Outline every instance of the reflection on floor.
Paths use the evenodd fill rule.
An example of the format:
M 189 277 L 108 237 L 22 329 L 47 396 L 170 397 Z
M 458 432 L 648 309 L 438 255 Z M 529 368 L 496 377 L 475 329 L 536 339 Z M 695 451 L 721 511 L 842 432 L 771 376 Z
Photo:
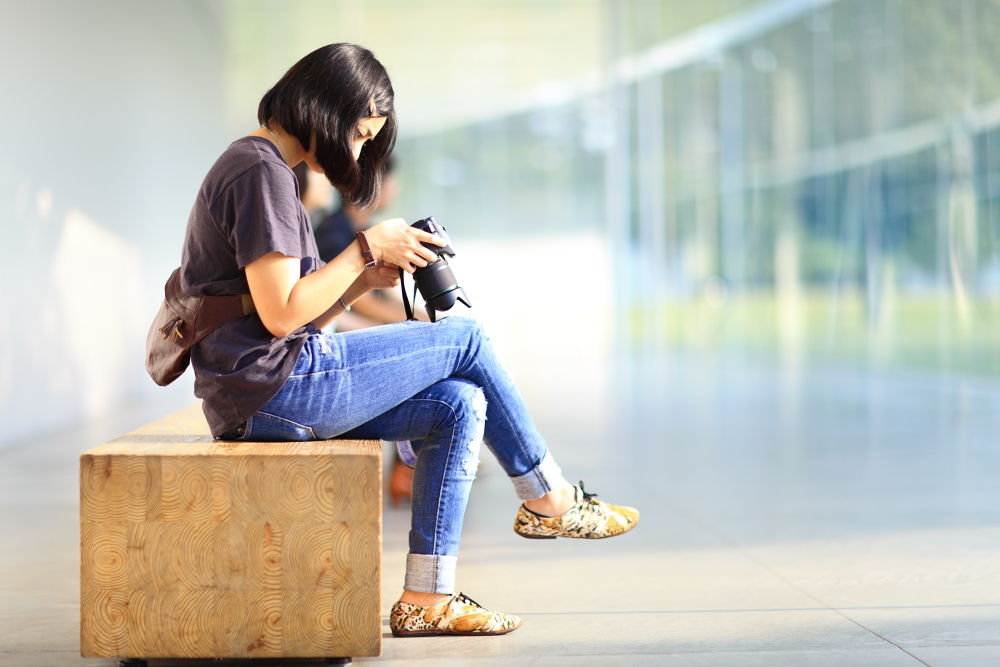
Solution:
M 383 664 L 634 665 L 998 665 L 1000 658 L 1000 454 L 994 446 L 1000 412 L 1000 386 L 992 383 L 912 376 L 879 377 L 845 370 L 801 370 L 792 376 L 769 368 L 716 360 L 646 358 L 613 364 L 613 403 L 603 426 L 576 410 L 575 384 L 560 388 L 565 400 L 535 411 L 566 473 L 612 501 L 633 504 L 643 510 L 643 523 L 628 536 L 600 542 L 522 540 L 510 530 L 517 503 L 498 464 L 486 457 L 468 509 L 459 574 L 460 588 L 484 604 L 524 616 L 524 628 L 504 638 L 385 639 Z M 0 453 L 0 529 L 6 540 L 0 554 L 0 666 L 113 663 L 78 659 L 76 460 L 78 452 L 155 416 L 152 407 Z M 402 582 L 409 510 L 386 508 L 384 607 L 386 613 Z
M 800 370 L 793 374 L 733 361 L 643 357 L 615 362 L 615 409 L 606 427 L 588 432 L 576 428 L 572 385 L 564 388 L 567 400 L 561 413 L 547 412 L 538 417 L 568 475 L 582 478 L 606 499 L 641 507 L 644 521 L 631 535 L 603 542 L 529 542 L 514 535 L 509 526 L 516 503 L 498 466 L 489 459 L 473 493 L 463 539 L 458 585 L 481 603 L 524 615 L 525 627 L 508 637 L 488 640 L 386 641 L 385 660 L 450 664 L 492 660 L 497 664 L 566 665 L 999 665 L 1000 653 L 1000 454 L 994 444 L 1000 420 L 1000 384 L 913 376 L 880 376 L 841 370 Z M 389 510 L 386 527 L 386 610 L 401 581 L 407 514 Z
M 642 524 L 627 536 L 598 542 L 523 540 L 511 530 L 517 502 L 498 464 L 485 454 L 467 514 L 459 570 L 459 588 L 485 605 L 521 615 L 525 626 L 504 638 L 393 638 L 386 633 L 383 658 L 355 662 L 391 665 L 711 665 L 997 666 L 1000 662 L 1000 482 L 1000 383 L 916 374 L 879 375 L 845 368 L 777 368 L 762 362 L 654 353 L 642 354 L 558 346 L 559 335 L 530 336 L 531 352 L 499 325 L 496 338 L 569 479 L 581 479 L 603 499 L 640 507 Z M 0 667 L 115 663 L 78 658 L 77 454 L 167 411 L 168 406 L 149 407 L 0 452 Z M 384 614 L 402 585 L 409 510 L 385 508 Z M 559 317 L 544 322 L 557 332 Z M 593 346 L 604 339 L 590 331 Z

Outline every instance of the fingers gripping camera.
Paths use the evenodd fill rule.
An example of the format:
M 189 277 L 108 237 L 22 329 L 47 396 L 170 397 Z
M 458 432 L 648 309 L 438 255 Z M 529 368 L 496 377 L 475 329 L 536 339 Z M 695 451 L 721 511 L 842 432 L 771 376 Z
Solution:
M 459 285 L 447 260 L 447 256 L 454 257 L 456 253 L 451 246 L 451 241 L 444 226 L 437 223 L 432 216 L 412 223 L 411 226 L 442 238 L 447 244 L 443 246 L 427 243 L 422 244 L 437 255 L 437 260 L 423 267 L 417 268 L 413 273 L 414 282 L 425 302 L 425 307 L 432 322 L 436 321 L 436 311 L 446 311 L 453 307 L 457 301 L 471 308 L 471 301 Z M 412 319 L 404 285 L 403 287 L 404 303 L 407 307 L 407 317 Z

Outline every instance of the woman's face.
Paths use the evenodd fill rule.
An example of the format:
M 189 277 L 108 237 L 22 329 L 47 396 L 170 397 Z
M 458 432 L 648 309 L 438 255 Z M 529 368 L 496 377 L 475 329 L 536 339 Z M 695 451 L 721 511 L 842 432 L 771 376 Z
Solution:
M 386 121 L 386 117 L 376 117 L 374 118 L 364 118 L 358 123 L 357 130 L 353 145 L 353 154 L 356 162 L 359 158 L 364 144 L 374 138 L 382 128 Z

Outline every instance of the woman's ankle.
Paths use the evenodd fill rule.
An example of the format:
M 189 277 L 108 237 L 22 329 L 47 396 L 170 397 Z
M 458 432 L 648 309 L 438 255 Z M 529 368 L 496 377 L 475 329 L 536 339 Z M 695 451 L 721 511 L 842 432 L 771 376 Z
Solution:
M 448 599 L 453 594 L 446 594 L 428 593 L 404 590 L 400 598 L 400 601 L 419 606 L 424 607 L 432 606 L 440 603 Z
M 548 517 L 558 516 L 569 510 L 576 503 L 574 486 L 568 484 L 555 489 L 537 499 L 527 500 L 523 503 L 527 509 L 537 514 Z

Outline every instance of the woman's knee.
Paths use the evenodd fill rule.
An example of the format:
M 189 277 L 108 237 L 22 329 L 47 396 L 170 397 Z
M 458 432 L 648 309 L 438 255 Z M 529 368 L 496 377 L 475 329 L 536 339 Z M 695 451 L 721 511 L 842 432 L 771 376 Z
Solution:
M 415 399 L 428 401 L 435 413 L 433 431 L 440 432 L 453 429 L 463 432 L 460 437 L 476 440 L 476 448 L 481 440 L 485 425 L 487 406 L 487 402 L 483 390 L 474 383 L 458 378 L 447 378 L 431 386 Z
M 478 320 L 468 317 L 449 317 L 440 323 L 456 332 L 457 336 L 468 341 L 471 346 L 486 338 L 484 327 Z
M 484 421 L 486 416 L 486 399 L 483 390 L 472 382 L 458 378 L 448 378 L 437 383 L 434 387 L 438 389 L 440 400 L 448 405 L 453 421 L 457 423 L 466 420 L 473 420 Z

